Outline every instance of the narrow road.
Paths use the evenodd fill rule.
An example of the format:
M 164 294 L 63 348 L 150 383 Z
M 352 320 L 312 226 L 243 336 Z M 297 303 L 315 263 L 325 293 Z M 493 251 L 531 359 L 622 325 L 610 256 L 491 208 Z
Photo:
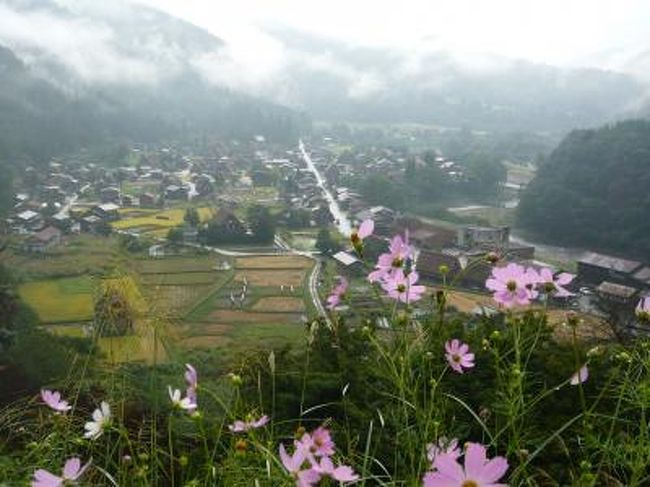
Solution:
M 351 223 L 346 213 L 342 211 L 333 195 L 326 186 L 324 179 L 316 167 L 302 140 L 299 140 L 299 148 L 307 167 L 314 175 L 318 186 L 322 191 L 324 196 L 328 203 L 329 209 L 340 233 L 341 233 L 348 238 L 352 232 Z

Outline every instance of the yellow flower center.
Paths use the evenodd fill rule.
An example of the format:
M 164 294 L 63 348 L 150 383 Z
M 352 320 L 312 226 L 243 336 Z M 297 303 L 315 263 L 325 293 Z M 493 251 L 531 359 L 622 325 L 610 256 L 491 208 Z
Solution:
M 513 280 L 511 280 L 507 282 L 506 285 L 508 291 L 513 292 L 517 289 L 517 282 Z
M 404 293 L 406 290 L 406 286 L 403 284 L 399 284 L 397 287 L 397 291 L 400 293 Z
M 457 354 L 453 354 L 452 356 L 452 360 L 457 363 L 461 361 L 461 357 Z
M 478 487 L 478 483 L 472 480 L 465 480 L 461 485 L 461 487 Z

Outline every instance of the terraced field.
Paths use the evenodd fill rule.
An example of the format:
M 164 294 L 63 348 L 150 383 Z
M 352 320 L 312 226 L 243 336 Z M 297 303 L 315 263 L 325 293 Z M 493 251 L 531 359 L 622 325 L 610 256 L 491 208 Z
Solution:
M 304 335 L 303 321 L 307 318 L 304 287 L 309 270 L 313 264 L 312 260 L 299 256 L 279 255 L 275 256 L 243 257 L 235 259 L 234 277 L 187 315 L 181 346 L 188 348 L 207 348 L 227 346 L 229 350 L 245 350 L 265 342 L 283 343 L 289 340 L 297 340 Z

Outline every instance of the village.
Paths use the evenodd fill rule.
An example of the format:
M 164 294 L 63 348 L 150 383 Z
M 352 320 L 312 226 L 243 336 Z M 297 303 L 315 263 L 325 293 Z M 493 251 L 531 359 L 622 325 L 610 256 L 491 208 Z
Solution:
M 206 348 L 240 341 L 242 333 L 276 339 L 297 336 L 310 319 L 326 313 L 322 303 L 337 275 L 348 276 L 356 290 L 354 310 L 374 314 L 379 309 L 365 278 L 367 269 L 346 239 L 351 229 L 367 218 L 375 221 L 375 232 L 368 240 L 366 258 L 371 263 L 393 235 L 408 232 L 410 243 L 417 248 L 416 270 L 432 292 L 453 282 L 449 305 L 478 317 L 498 313 L 483 287 L 493 265 L 484 256 L 493 252 L 500 260 L 576 273 L 569 298 L 552 299 L 560 322 L 568 309 L 585 315 L 590 326 L 606 316 L 616 316 L 617 325 L 630 334 L 646 333 L 634 319 L 634 304 L 650 290 L 650 264 L 586 251 L 577 262 L 543 263 L 534 246 L 514 242 L 508 225 L 449 222 L 402 212 L 387 206 L 372 205 L 345 183 L 365 174 L 380 173 L 388 177 L 400 177 L 406 169 L 407 151 L 381 148 L 354 152 L 337 150 L 332 138 L 309 143 L 310 166 L 300 148 L 274 145 L 259 136 L 247 142 L 219 142 L 200 149 L 137 145 L 126 150 L 120 165 L 111 166 L 85 160 L 84 155 L 51 161 L 44 171 L 29 166 L 19 178 L 26 190 L 15 194 L 14 210 L 5 223 L 10 233 L 11 263 L 22 272 L 21 294 L 53 332 L 75 335 L 88 334 L 93 320 L 93 278 L 110 276 L 117 269 L 137 274 L 148 298 L 171 314 L 178 324 L 179 342 L 188 347 Z M 463 165 L 439 154 L 434 162 L 450 181 L 463 180 Z M 511 201 L 522 184 L 506 183 Z M 416 313 L 427 313 L 429 299 L 416 306 Z M 116 250 L 120 246 L 132 249 L 126 256 Z M 337 310 L 345 316 L 347 305 Z M 116 348 L 112 337 L 109 348 Z

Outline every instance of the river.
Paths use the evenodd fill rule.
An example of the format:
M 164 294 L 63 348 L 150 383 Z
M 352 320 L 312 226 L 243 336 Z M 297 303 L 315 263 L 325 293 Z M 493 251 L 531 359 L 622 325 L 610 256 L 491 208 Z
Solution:
M 328 203 L 329 209 L 335 221 L 338 230 L 345 236 L 350 236 L 352 230 L 351 223 L 346 213 L 342 211 L 336 200 L 326 186 L 324 179 L 316 167 L 305 147 L 303 141 L 299 139 L 299 148 L 302 154 L 302 156 L 308 168 L 314 175 L 316 179 L 318 187 L 321 189 Z

